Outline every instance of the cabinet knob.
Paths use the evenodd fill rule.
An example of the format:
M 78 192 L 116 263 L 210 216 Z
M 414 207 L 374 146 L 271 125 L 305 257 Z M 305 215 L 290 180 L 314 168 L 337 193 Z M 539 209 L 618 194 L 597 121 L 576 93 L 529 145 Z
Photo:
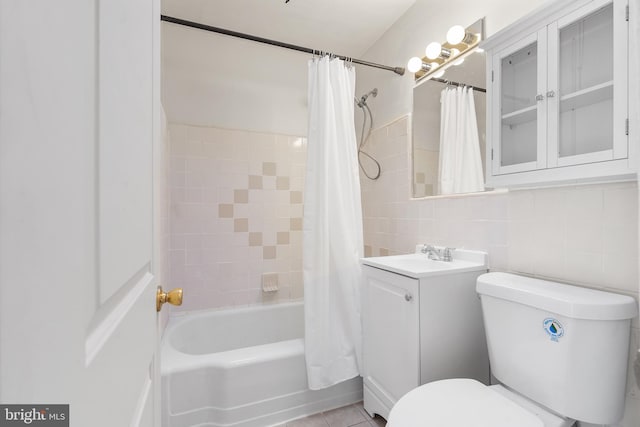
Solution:
M 405 293 L 405 299 L 407 302 L 411 302 L 413 300 L 413 296 L 411 294 L 407 293 L 406 295 Z
M 555 96 L 555 92 L 553 91 L 548 91 L 547 93 L 547 97 L 549 98 L 553 98 Z
M 540 94 L 538 94 L 535 99 L 537 100 L 535 101 L 540 101 L 544 100 L 544 95 Z

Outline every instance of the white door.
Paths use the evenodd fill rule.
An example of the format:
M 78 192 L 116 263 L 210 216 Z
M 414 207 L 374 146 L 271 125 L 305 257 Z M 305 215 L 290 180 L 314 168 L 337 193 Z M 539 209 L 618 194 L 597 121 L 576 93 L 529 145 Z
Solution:
M 157 323 L 155 305 L 156 279 L 154 274 L 153 167 L 154 145 L 159 139 L 159 2 L 155 0 L 120 0 L 98 1 L 75 0 L 41 1 L 1 0 L 0 5 L 0 404 L 70 404 L 70 426 L 112 427 L 160 425 L 155 416 Z
M 363 296 L 363 322 L 364 404 L 365 409 L 371 414 L 377 413 L 387 419 L 394 404 L 407 392 L 420 385 L 419 301 L 419 280 L 364 265 L 365 285 Z

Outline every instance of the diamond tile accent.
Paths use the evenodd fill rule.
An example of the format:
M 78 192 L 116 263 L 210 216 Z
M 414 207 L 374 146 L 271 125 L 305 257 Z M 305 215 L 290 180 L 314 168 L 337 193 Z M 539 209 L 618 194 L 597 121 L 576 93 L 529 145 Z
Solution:
M 275 176 L 276 174 L 276 163 L 272 162 L 263 162 L 262 167 L 262 171 L 263 175 L 268 176 Z
M 277 177 L 276 178 L 276 189 L 279 190 L 289 190 L 290 188 L 290 182 L 289 177 L 285 177 L 279 176 Z
M 303 191 L 306 148 L 288 144 L 295 137 L 213 128 L 172 125 L 171 168 L 169 181 L 171 209 L 181 214 L 172 216 L 170 231 L 173 248 L 171 256 L 171 271 L 168 275 L 174 282 L 191 288 L 198 298 L 187 301 L 183 310 L 276 302 L 302 298 L 302 237 Z M 260 277 L 265 271 L 277 274 L 282 288 L 276 293 L 264 295 L 261 288 Z
M 300 191 L 291 191 L 290 194 L 290 203 L 295 204 L 300 204 L 303 202 L 302 197 L 302 192 Z
M 234 210 L 232 204 L 219 204 L 218 207 L 218 214 L 219 218 L 233 218 L 233 214 Z
M 262 233 L 260 232 L 250 232 L 249 235 L 249 246 L 262 246 L 263 238 Z
M 262 180 L 262 176 L 254 175 L 249 175 L 249 189 L 262 189 L 263 187 Z
M 234 219 L 234 232 L 248 232 L 248 219 L 246 218 L 238 218 Z
M 290 218 L 290 230 L 293 231 L 298 231 L 302 230 L 302 226 L 303 222 L 302 223 L 302 218 Z
M 277 235 L 277 244 L 280 245 L 285 245 L 290 243 L 290 239 L 289 232 L 278 232 Z
M 263 248 L 263 259 L 275 259 L 276 257 L 276 247 L 274 246 L 266 246 L 264 247 Z
M 240 203 L 244 204 L 248 203 L 248 190 L 244 189 L 242 190 L 234 190 L 234 203 Z

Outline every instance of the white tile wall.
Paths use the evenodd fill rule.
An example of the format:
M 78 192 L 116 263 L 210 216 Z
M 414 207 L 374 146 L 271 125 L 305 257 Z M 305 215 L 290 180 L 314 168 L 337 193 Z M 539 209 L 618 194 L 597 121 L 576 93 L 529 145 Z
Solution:
M 491 269 L 519 273 L 627 294 L 638 299 L 638 191 L 636 183 L 617 183 L 512 191 L 507 193 L 410 200 L 411 170 L 409 164 L 410 135 L 408 118 L 404 117 L 375 131 L 365 149 L 382 163 L 382 175 L 378 181 L 370 181 L 361 174 L 365 253 L 372 256 L 412 252 L 418 242 L 488 251 Z M 619 426 L 636 427 L 640 425 L 640 391 L 632 376 L 631 355 L 626 414 Z M 633 350 L 638 348 L 640 330 L 637 317 L 632 324 Z
M 295 221 L 302 219 L 302 195 L 306 155 L 306 138 L 244 131 L 170 124 L 170 164 L 169 168 L 170 206 L 169 273 L 171 287 L 182 287 L 184 291 L 184 303 L 177 310 L 192 310 L 283 301 L 302 298 L 301 250 L 302 246 L 301 230 Z M 261 283 L 262 273 L 274 273 L 278 274 L 279 292 L 263 294 Z

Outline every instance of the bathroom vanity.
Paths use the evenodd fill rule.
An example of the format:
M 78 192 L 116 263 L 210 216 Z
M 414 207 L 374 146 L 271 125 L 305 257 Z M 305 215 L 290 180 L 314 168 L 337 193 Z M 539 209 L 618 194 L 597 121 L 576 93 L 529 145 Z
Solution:
M 416 254 L 366 258 L 362 259 L 365 281 L 363 296 L 363 352 L 364 374 L 364 407 L 370 415 L 378 414 L 386 419 L 394 403 L 407 392 L 422 384 L 446 378 L 473 378 L 487 384 L 489 380 L 489 365 L 480 305 L 475 289 L 477 277 L 488 270 L 487 253 L 454 249 L 452 261 L 448 262 L 430 259 L 418 249 Z

